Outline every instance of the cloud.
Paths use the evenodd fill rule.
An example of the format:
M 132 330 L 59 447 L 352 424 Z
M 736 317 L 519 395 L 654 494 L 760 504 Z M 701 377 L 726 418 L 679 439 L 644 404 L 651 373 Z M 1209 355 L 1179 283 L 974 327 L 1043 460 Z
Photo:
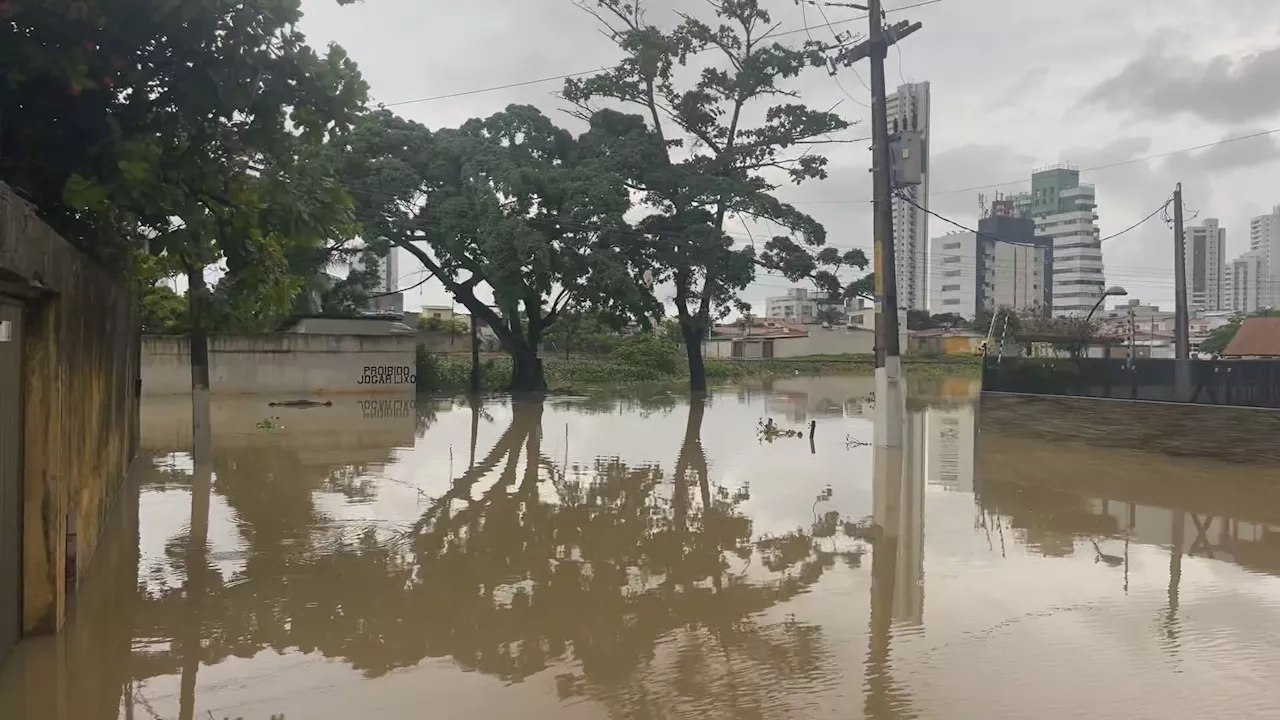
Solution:
M 1152 117 L 1185 113 L 1213 123 L 1233 124 L 1273 117 L 1280 109 L 1280 94 L 1274 91 L 1280 84 L 1280 45 L 1238 59 L 1221 54 L 1203 62 L 1167 53 L 1169 42 L 1159 40 L 1148 44 L 1143 55 L 1126 65 L 1119 73 L 1095 86 L 1083 99 L 1084 103 L 1098 104 L 1114 109 Z

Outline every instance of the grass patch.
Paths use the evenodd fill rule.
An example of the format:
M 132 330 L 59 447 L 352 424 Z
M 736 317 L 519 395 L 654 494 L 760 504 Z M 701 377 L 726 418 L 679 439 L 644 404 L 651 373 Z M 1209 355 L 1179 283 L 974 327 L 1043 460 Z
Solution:
M 543 362 L 548 384 L 552 390 L 584 386 L 685 382 L 688 378 L 687 366 L 682 360 L 662 368 L 635 364 L 616 358 L 578 358 L 544 357 Z M 869 355 L 820 355 L 800 357 L 751 360 L 709 358 L 704 362 L 708 381 L 728 381 L 743 378 L 803 375 L 869 375 L 874 373 L 874 358 Z M 470 382 L 470 358 L 463 356 L 437 356 L 419 350 L 416 384 L 420 392 L 449 392 L 466 389 Z M 979 374 L 981 366 L 980 357 L 950 356 L 933 357 L 905 356 L 902 361 L 907 373 L 917 377 L 950 377 Z M 491 391 L 503 389 L 510 381 L 512 366 L 509 358 L 492 358 L 481 361 L 481 389 Z

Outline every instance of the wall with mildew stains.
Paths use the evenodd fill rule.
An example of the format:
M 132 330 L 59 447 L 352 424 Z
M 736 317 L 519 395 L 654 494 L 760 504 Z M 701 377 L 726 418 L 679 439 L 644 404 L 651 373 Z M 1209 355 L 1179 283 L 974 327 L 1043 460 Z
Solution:
M 25 202 L 0 184 L 0 293 L 20 300 L 25 310 L 22 357 L 23 395 L 23 629 L 25 634 L 51 633 L 62 627 L 66 614 L 68 576 L 73 588 L 87 567 L 137 448 L 139 425 L 139 368 L 140 316 L 136 301 L 126 287 L 77 251 L 38 218 Z

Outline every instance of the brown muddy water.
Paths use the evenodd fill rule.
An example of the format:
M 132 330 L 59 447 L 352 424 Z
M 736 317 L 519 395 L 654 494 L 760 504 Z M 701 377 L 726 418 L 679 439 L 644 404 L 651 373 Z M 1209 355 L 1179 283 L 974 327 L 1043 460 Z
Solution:
M 872 450 L 871 378 L 822 377 L 721 388 L 703 403 L 678 394 L 513 401 L 338 399 L 331 408 L 269 408 L 259 399 L 214 400 L 215 455 L 211 472 L 195 472 L 190 456 L 189 404 L 151 401 L 143 407 L 143 452 L 80 589 L 65 633 L 23 644 L 0 671 L 0 718 L 331 720 L 363 718 L 1123 718 L 1280 717 L 1280 479 L 1275 471 L 977 434 L 972 383 L 965 379 L 912 384 L 903 457 L 886 466 Z M 816 438 L 760 438 L 757 425 L 768 417 L 782 430 L 804 430 L 816 420 Z

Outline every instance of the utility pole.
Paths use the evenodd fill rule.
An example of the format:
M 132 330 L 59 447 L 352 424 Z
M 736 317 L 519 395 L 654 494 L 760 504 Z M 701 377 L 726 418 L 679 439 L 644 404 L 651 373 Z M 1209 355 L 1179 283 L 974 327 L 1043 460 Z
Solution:
M 876 369 L 884 368 L 887 375 L 894 377 L 901 375 L 889 366 L 900 362 L 900 353 L 898 328 L 896 266 L 892 216 L 892 160 L 889 138 L 884 63 L 888 46 L 883 30 L 880 0 L 869 0 L 868 6 L 872 101 L 874 246 L 876 297 Z
M 1185 243 L 1183 220 L 1183 204 L 1181 183 L 1177 183 L 1173 196 L 1174 214 L 1175 252 L 1175 298 L 1175 359 L 1180 360 L 1189 360 L 1189 323 L 1186 278 Z
M 877 431 L 875 443 L 878 447 L 902 447 L 902 424 L 905 407 L 900 387 L 901 369 L 897 282 L 892 207 L 894 185 L 893 162 L 887 105 L 884 64 L 889 47 L 921 28 L 921 24 L 902 21 L 884 28 L 880 0 L 868 0 L 866 8 L 869 21 L 869 34 L 867 39 L 838 54 L 833 64 L 848 66 L 865 57 L 871 62 L 873 182 L 875 308 L 875 340 Z
M 1131 370 L 1134 366 L 1136 341 L 1136 321 L 1134 309 L 1131 305 L 1129 311 L 1129 340 L 1128 365 Z

